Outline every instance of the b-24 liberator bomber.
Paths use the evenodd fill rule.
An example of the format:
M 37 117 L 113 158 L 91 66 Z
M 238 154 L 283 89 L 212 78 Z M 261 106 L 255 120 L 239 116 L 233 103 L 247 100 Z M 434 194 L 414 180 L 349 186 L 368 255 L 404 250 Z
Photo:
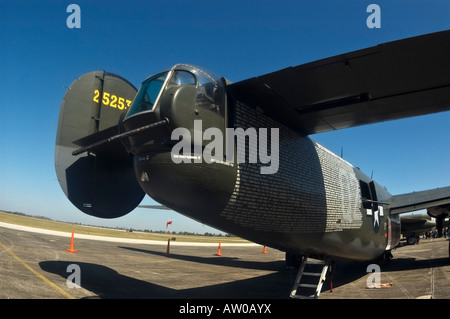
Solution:
M 399 214 L 426 208 L 429 215 L 441 221 L 450 213 L 450 187 L 393 196 L 382 186 L 354 166 L 311 139 L 308 135 L 363 125 L 450 110 L 450 30 L 436 33 L 395 41 L 313 62 L 233 83 L 197 66 L 178 64 L 145 80 L 139 90 L 121 76 L 101 71 L 88 73 L 75 80 L 66 93 L 61 104 L 55 151 L 55 166 L 60 185 L 70 201 L 84 213 L 103 218 L 113 218 L 125 215 L 137 207 L 146 194 L 163 206 L 213 227 L 263 245 L 285 251 L 290 261 L 292 256 L 313 256 L 330 260 L 370 260 L 385 256 L 399 243 L 401 230 Z

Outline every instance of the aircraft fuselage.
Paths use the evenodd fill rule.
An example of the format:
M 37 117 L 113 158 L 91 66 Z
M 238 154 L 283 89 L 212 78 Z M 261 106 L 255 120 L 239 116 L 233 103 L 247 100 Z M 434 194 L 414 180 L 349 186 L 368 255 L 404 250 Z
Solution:
M 180 85 L 169 88 L 170 83 L 165 82 L 166 89 L 159 96 L 152 110 L 125 117 L 122 124 L 127 131 L 166 117 L 170 124 L 168 128 L 161 128 L 132 137 L 127 141 L 128 147 L 133 155 L 136 177 L 143 190 L 156 201 L 182 214 L 221 230 L 264 245 L 292 253 L 317 255 L 343 259 L 368 260 L 376 258 L 398 242 L 398 222 L 390 218 L 388 202 L 391 196 L 385 189 L 352 165 L 314 141 L 267 116 L 250 101 L 241 101 L 228 90 L 222 79 L 222 83 L 216 82 L 215 96 L 220 102 L 212 101 L 207 105 L 201 104 L 197 88 Z M 246 132 L 250 128 L 277 128 L 277 142 L 265 135 L 268 153 L 274 154 L 274 147 L 278 151 L 277 158 L 271 157 L 272 163 L 263 163 L 257 155 L 257 162 L 251 160 L 252 153 L 262 150 L 251 146 L 249 138 L 243 149 L 235 145 L 233 161 L 224 159 L 207 162 L 204 158 L 204 152 L 212 141 L 193 137 L 200 132 L 193 126 L 192 121 L 201 121 L 203 130 L 217 128 L 224 132 L 226 128 L 242 128 Z M 184 127 L 192 138 L 190 150 L 177 148 L 176 154 L 178 161 L 174 161 L 174 146 L 181 140 L 174 140 L 170 133 L 178 127 Z M 278 169 L 273 173 L 261 173 L 269 164 Z M 215 141 L 216 154 L 222 144 L 225 150 L 227 141 Z M 246 160 L 238 161 L 237 157 L 244 150 Z M 195 72 L 188 69 L 178 68 L 181 70 Z

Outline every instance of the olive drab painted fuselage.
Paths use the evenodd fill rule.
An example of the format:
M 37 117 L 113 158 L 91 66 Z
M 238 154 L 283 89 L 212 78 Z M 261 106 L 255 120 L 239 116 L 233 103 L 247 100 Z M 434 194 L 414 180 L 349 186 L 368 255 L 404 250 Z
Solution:
M 394 233 L 389 231 L 389 210 L 387 206 L 364 203 L 360 185 L 373 185 L 373 201 L 382 202 L 390 199 L 388 192 L 350 164 L 307 137 L 302 135 L 266 116 L 257 109 L 257 105 L 250 105 L 239 100 L 227 89 L 226 82 L 209 74 L 213 94 L 206 104 L 194 84 L 174 84 L 166 83 L 151 109 L 125 116 L 123 126 L 128 130 L 167 117 L 172 126 L 161 128 L 158 132 L 148 133 L 131 137 L 128 141 L 130 151 L 134 154 L 134 163 L 137 180 L 144 191 L 158 202 L 176 211 L 219 229 L 265 245 L 294 253 L 325 255 L 353 259 L 371 259 L 381 256 Z M 247 130 L 253 128 L 279 128 L 279 140 L 267 149 L 278 147 L 278 171 L 272 174 L 261 174 L 261 168 L 268 165 L 260 162 L 226 162 L 225 158 L 208 164 L 202 157 L 202 153 L 211 141 L 193 136 L 202 133 L 195 130 L 193 124 L 195 120 L 202 120 L 203 132 L 210 127 L 226 128 L 237 127 Z M 173 147 L 179 140 L 171 140 L 171 131 L 177 127 L 186 127 L 193 144 L 188 153 L 176 154 L 185 160 L 175 164 L 173 157 Z M 193 66 L 177 65 L 170 71 L 174 74 L 188 71 L 194 78 L 198 73 L 204 77 L 205 71 Z M 255 151 L 248 140 L 243 149 L 247 155 Z M 136 99 L 130 111 L 140 102 Z

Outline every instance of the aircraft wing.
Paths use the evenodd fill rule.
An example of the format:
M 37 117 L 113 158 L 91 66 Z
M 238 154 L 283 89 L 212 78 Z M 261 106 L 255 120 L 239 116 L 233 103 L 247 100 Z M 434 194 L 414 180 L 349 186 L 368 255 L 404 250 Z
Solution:
M 436 222 L 432 221 L 430 216 L 426 214 L 420 214 L 418 215 L 401 215 L 400 217 L 401 227 L 401 231 L 403 235 L 407 236 L 411 236 L 410 243 L 417 243 L 415 237 L 421 233 L 427 232 L 431 230 L 436 226 Z
M 403 215 L 399 217 L 403 227 L 403 224 L 411 224 L 424 223 L 428 221 L 431 221 L 431 217 L 429 215 L 425 214 L 419 214 L 415 215 Z M 435 225 L 436 224 L 432 225 L 435 226 Z
M 230 91 L 239 99 L 254 107 L 259 107 L 269 116 L 305 135 L 391 120 L 450 110 L 450 30 L 392 42 L 294 67 L 290 67 L 276 72 L 249 79 L 229 85 Z
M 398 214 L 420 210 L 427 209 L 429 214 L 434 217 L 442 216 L 442 215 L 446 216 L 450 211 L 450 186 L 436 189 L 397 195 L 393 196 L 390 203 L 391 214 Z

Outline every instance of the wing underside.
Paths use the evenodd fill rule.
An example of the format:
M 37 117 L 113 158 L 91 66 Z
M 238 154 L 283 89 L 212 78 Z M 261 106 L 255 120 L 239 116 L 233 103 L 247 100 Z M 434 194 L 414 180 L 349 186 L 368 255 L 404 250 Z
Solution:
M 429 214 L 434 217 L 445 216 L 450 212 L 450 187 L 444 187 L 435 189 L 398 195 L 392 197 L 390 205 L 391 214 L 400 214 L 425 209 L 427 209 Z
M 230 92 L 238 99 L 261 109 L 271 117 L 305 135 L 391 120 L 445 111 L 450 110 L 450 30 L 387 43 L 369 48 L 282 70 L 229 85 Z

